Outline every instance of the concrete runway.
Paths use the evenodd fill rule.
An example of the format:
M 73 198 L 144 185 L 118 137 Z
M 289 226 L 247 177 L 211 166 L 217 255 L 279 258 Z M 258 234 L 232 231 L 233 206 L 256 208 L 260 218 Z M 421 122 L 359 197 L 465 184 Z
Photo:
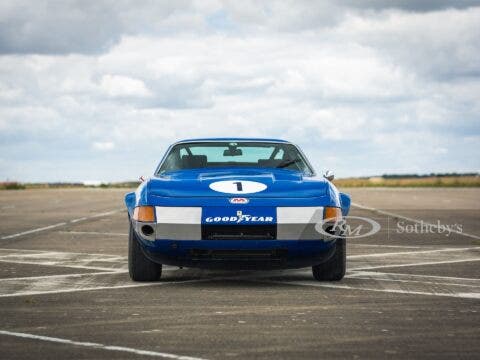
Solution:
M 161 281 L 156 283 L 133 283 L 128 279 L 126 258 L 128 222 L 123 205 L 124 190 L 81 189 L 77 190 L 0 191 L 0 355 L 2 359 L 72 358 L 77 359 L 125 359 L 155 357 L 167 359 L 294 359 L 453 358 L 478 358 L 480 349 L 480 189 L 347 189 L 355 204 L 350 215 L 372 218 L 381 225 L 381 230 L 372 236 L 348 240 L 347 277 L 339 283 L 314 282 L 310 269 L 268 272 L 229 272 L 166 268 Z M 447 233 L 439 231 L 443 225 L 461 226 L 461 231 Z M 421 231 L 424 223 L 433 224 L 429 232 Z M 421 226 L 415 232 L 406 232 L 415 225 Z

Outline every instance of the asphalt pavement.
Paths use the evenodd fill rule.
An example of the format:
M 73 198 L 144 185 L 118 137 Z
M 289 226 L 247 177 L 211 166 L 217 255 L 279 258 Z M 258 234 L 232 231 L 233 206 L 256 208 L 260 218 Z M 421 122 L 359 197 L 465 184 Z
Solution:
M 347 276 L 340 282 L 315 282 L 309 269 L 262 272 L 211 271 L 165 267 L 161 282 L 135 283 L 128 278 L 127 265 L 128 220 L 123 201 L 125 190 L 107 189 L 29 190 L 0 192 L 0 355 L 2 359 L 70 358 L 75 359 L 125 359 L 154 357 L 169 359 L 333 359 L 478 358 L 480 349 L 480 189 L 358 189 L 344 189 L 351 194 L 354 205 L 350 215 L 375 221 L 380 225 L 379 231 L 369 236 L 347 239 Z

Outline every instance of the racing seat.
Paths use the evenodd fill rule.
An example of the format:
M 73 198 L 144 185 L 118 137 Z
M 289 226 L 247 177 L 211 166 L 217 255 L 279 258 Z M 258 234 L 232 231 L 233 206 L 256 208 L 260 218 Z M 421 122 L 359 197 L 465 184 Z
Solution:
M 203 168 L 206 167 L 207 161 L 207 156 L 205 155 L 183 155 L 182 158 L 182 168 L 185 169 Z

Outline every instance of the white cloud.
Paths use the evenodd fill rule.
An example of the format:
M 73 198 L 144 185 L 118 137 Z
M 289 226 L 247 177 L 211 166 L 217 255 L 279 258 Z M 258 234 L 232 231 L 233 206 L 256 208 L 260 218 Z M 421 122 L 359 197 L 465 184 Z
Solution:
M 168 144 L 180 138 L 219 136 L 282 137 L 298 143 L 304 148 L 319 171 L 330 168 L 339 176 L 380 174 L 386 172 L 415 172 L 477 170 L 480 166 L 480 152 L 475 145 L 480 132 L 480 88 L 479 39 L 480 8 L 450 8 L 447 3 L 426 5 L 420 9 L 400 1 L 383 6 L 377 1 L 370 1 L 367 10 L 347 1 L 316 4 L 310 2 L 232 3 L 195 1 L 178 6 L 154 2 L 105 10 L 109 16 L 93 17 L 93 22 L 110 21 L 117 23 L 105 43 L 90 42 L 85 51 L 70 42 L 70 33 L 55 32 L 57 37 L 26 34 L 22 43 L 14 34 L 7 35 L 10 46 L 24 46 L 23 51 L 5 50 L 0 59 L 0 148 L 5 164 L 0 170 L 0 177 L 16 177 L 28 180 L 91 179 L 118 180 L 134 178 L 152 171 Z M 0 13 L 11 22 L 32 22 L 32 28 L 43 30 L 52 20 L 49 14 L 38 12 L 31 19 L 2 4 Z M 82 19 L 94 9 L 86 8 L 70 16 Z M 72 27 L 82 26 L 84 20 L 72 21 Z M 148 20 L 162 13 L 157 24 Z M 60 6 L 59 12 L 75 12 Z M 43 55 L 33 54 L 39 46 Z
M 109 151 L 114 149 L 115 147 L 115 146 L 114 142 L 108 141 L 104 142 L 94 142 L 92 145 L 93 149 L 103 151 Z
M 107 74 L 102 76 L 100 85 L 102 89 L 108 96 L 115 97 L 148 97 L 152 96 L 151 92 L 148 90 L 143 81 L 125 76 Z

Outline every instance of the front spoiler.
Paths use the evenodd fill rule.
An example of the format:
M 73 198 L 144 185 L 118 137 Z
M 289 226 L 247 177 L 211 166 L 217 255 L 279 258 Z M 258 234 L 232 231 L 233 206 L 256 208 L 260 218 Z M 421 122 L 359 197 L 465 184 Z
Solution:
M 147 241 L 139 239 L 146 256 L 154 262 L 167 265 L 211 269 L 229 269 L 233 270 L 240 269 L 256 269 L 260 270 L 298 268 L 307 267 L 319 264 L 329 259 L 334 253 L 336 248 L 335 241 L 289 240 L 198 240 L 191 241 L 163 240 Z

